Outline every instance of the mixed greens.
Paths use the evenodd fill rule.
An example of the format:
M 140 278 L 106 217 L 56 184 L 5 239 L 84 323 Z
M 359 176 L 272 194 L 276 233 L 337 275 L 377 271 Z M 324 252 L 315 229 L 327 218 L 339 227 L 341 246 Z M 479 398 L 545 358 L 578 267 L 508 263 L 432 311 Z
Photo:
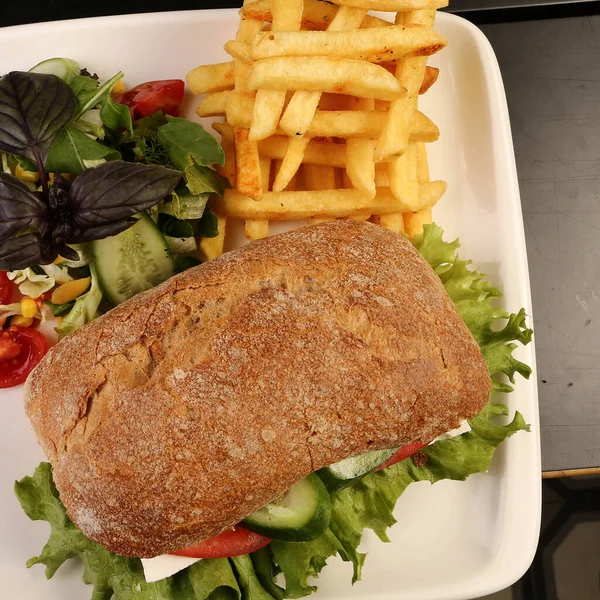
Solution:
M 134 119 L 134 109 L 116 101 L 115 89 L 124 75 L 120 72 L 104 83 L 70 59 L 51 59 L 36 66 L 29 72 L 10 72 L 0 79 L 0 270 L 6 271 L 24 296 L 46 301 L 37 316 L 43 320 L 51 313 L 64 318 L 58 335 L 70 333 L 110 307 L 202 261 L 199 239 L 218 236 L 218 220 L 206 205 L 211 193 L 222 194 L 227 182 L 213 168 L 225 161 L 222 147 L 199 124 L 157 110 L 147 117 Z M 58 283 L 89 279 L 89 290 L 59 305 L 44 296 Z M 0 313 L 20 314 L 18 304 L 0 307 Z
M 515 432 L 530 429 L 518 411 L 510 422 L 499 426 L 498 417 L 508 416 L 508 407 L 490 401 L 482 412 L 469 421 L 471 431 L 454 438 L 438 441 L 422 450 L 419 454 L 383 470 L 369 474 L 343 489 L 330 494 L 331 514 L 328 528 L 318 538 L 304 542 L 274 541 L 266 547 L 251 554 L 229 559 L 204 559 L 176 575 L 154 583 L 146 583 L 140 560 L 115 555 L 84 536 L 68 518 L 53 482 L 51 466 L 43 462 L 32 475 L 15 484 L 15 491 L 24 510 L 31 519 L 48 521 L 52 528 L 50 537 L 40 556 L 31 559 L 27 565 L 44 564 L 48 578 L 69 558 L 80 557 L 85 564 L 84 581 L 93 586 L 92 599 L 141 600 L 218 600 L 223 599 L 266 600 L 304 597 L 317 589 L 308 579 L 319 575 L 329 558 L 336 555 L 354 565 L 353 582 L 358 581 L 366 557 L 358 549 L 364 530 L 369 527 L 383 542 L 388 541 L 386 530 L 394 524 L 393 509 L 398 499 L 408 485 L 416 481 L 463 480 L 471 474 L 488 471 L 495 449 Z M 458 241 L 450 243 L 443 241 L 441 228 L 431 224 L 414 244 L 437 273 L 462 317 L 480 346 L 494 383 L 494 392 L 510 393 L 516 373 L 528 379 L 531 369 L 512 355 L 516 345 L 530 343 L 532 331 L 527 328 L 524 309 L 513 315 L 495 306 L 493 301 L 501 292 L 457 255 Z M 280 587 L 275 580 L 280 573 L 284 575 L 285 587 Z

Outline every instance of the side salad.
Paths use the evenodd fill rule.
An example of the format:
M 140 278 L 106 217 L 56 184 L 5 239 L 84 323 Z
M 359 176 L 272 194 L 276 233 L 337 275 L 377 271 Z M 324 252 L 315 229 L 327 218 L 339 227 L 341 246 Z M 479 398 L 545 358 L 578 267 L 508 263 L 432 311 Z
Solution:
M 320 489 L 317 505 L 329 507 L 326 518 L 302 501 L 292 514 L 311 513 L 310 519 L 276 532 L 272 523 L 267 523 L 271 541 L 239 526 L 180 554 L 204 558 L 173 576 L 151 583 L 146 581 L 140 560 L 117 555 L 85 537 L 68 518 L 52 479 L 52 467 L 42 462 L 33 475 L 15 483 L 15 492 L 26 514 L 33 520 L 45 520 L 51 524 L 50 538 L 39 556 L 29 559 L 28 566 L 44 563 L 48 579 L 70 558 L 80 557 L 85 564 L 84 581 L 93 586 L 92 598 L 124 600 L 209 600 L 234 598 L 238 600 L 277 600 L 307 596 L 317 590 L 311 578 L 317 577 L 331 556 L 337 555 L 353 565 L 353 582 L 359 581 L 366 556 L 358 550 L 365 529 L 372 529 L 383 542 L 389 541 L 386 532 L 394 523 L 393 510 L 398 499 L 408 485 L 415 481 L 465 480 L 470 474 L 487 471 L 497 446 L 516 432 L 530 429 L 519 412 L 507 423 L 508 407 L 490 401 L 483 411 L 469 421 L 470 431 L 449 439 L 443 439 L 426 446 L 400 449 L 392 461 L 370 452 L 353 465 L 363 468 L 371 458 L 369 469 L 346 474 L 344 483 L 340 463 L 331 466 L 326 474 L 318 472 L 312 490 Z M 517 374 L 527 378 L 532 370 L 512 355 L 517 344 L 529 344 L 533 332 L 527 328 L 524 309 L 512 315 L 497 307 L 494 301 L 501 293 L 457 254 L 458 242 L 444 242 L 442 229 L 428 224 L 414 244 L 439 276 L 462 318 L 479 344 L 493 381 L 493 393 L 509 393 Z M 260 532 L 264 525 L 262 509 L 242 522 L 248 528 Z M 289 501 L 295 486 L 278 503 Z M 296 537 L 304 533 L 302 542 Z
M 57 58 L 40 63 L 27 72 L 12 72 L 0 77 L 0 323 L 4 328 L 0 338 L 0 388 L 22 383 L 46 350 L 45 339 L 34 327 L 54 317 L 58 321 L 57 334 L 63 337 L 119 303 L 204 260 L 203 240 L 218 236 L 218 219 L 206 205 L 211 193 L 222 194 L 228 183 L 213 167 L 224 164 L 224 153 L 218 142 L 198 124 L 178 116 L 184 95 L 184 81 L 176 80 L 148 82 L 126 90 L 121 71 L 104 82 L 71 59 Z

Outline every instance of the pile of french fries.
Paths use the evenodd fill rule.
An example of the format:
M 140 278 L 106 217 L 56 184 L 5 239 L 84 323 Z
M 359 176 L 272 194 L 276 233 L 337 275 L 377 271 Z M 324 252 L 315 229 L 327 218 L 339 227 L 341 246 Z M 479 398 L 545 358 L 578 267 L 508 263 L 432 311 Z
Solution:
M 439 139 L 438 127 L 418 109 L 418 95 L 426 92 L 437 80 L 438 70 L 427 65 L 428 57 L 446 46 L 446 40 L 433 29 L 436 9 L 448 4 L 445 0 L 252 0 L 243 5 L 237 37 L 224 46 L 232 61 L 198 67 L 188 74 L 188 85 L 195 94 L 204 95 L 196 111 L 200 117 L 224 117 L 212 125 L 220 135 L 226 158 L 221 174 L 232 183 L 223 198 L 215 199 L 210 205 L 219 218 L 219 235 L 203 248 L 209 259 L 222 253 L 227 219 L 244 219 L 246 237 L 253 240 L 269 236 L 269 221 L 307 219 L 312 223 L 341 218 L 366 219 L 410 237 L 422 231 L 423 224 L 431 221 L 431 209 L 446 191 L 445 181 L 430 181 L 426 145 Z M 389 12 L 389 20 L 368 13 L 372 10 Z

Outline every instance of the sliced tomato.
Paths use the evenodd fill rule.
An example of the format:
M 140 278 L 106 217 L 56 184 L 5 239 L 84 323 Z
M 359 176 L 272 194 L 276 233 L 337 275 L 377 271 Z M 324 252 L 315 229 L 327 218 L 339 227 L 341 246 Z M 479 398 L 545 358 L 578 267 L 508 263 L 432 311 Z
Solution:
M 184 548 L 171 554 L 195 558 L 224 558 L 243 555 L 257 550 L 269 544 L 271 539 L 248 530 L 243 527 L 237 525 L 212 538 L 206 540 L 196 545 Z
M 17 326 L 10 326 L 9 328 L 1 331 L 0 336 L 0 388 L 8 388 L 24 383 L 31 370 L 37 365 L 48 350 L 48 344 L 44 336 L 36 330 Z
M 6 272 L 0 270 L 0 303 L 5 305 L 11 303 L 14 293 L 16 287 L 14 283 L 8 279 Z
M 185 87 L 185 83 L 181 80 L 163 80 L 148 82 L 141 84 L 114 97 L 115 102 L 126 105 L 130 108 L 132 119 L 136 119 L 149 116 L 160 110 L 169 115 L 174 116 L 178 116 L 180 107 L 184 97 Z
M 408 458 L 426 446 L 427 445 L 420 442 L 415 442 L 406 445 L 402 447 L 393 455 L 386 461 L 379 466 L 373 471 L 378 471 L 386 468 L 404 460 Z

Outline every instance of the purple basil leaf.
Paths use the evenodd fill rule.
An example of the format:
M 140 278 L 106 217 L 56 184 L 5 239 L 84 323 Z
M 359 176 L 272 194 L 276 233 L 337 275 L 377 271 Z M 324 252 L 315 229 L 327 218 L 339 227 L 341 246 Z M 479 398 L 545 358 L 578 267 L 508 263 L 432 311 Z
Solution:
M 69 191 L 69 205 L 73 218 L 74 229 L 84 230 L 128 219 L 134 215 L 155 205 L 172 191 L 181 180 L 181 173 L 164 167 L 113 161 L 101 165 L 93 169 L 89 169 L 76 178 Z
M 69 239 L 69 243 L 74 244 L 89 242 L 113 236 L 119 234 L 135 224 L 137 220 L 132 218 L 132 219 L 106 223 L 106 224 L 93 227 L 83 230 L 77 230 L 73 232 Z
M 64 127 L 74 117 L 77 107 L 76 97 L 70 87 L 60 79 L 53 75 L 18 72 L 12 72 L 0 78 L 0 149 L 28 159 L 43 167 L 53 141 Z
M 27 227 L 39 231 L 41 235 L 45 235 L 47 224 L 47 212 L 45 204 L 38 194 L 29 190 L 25 184 L 11 174 L 0 173 L 0 241 L 11 237 Z
M 0 243 L 0 270 L 7 271 L 22 269 L 38 264 L 47 264 L 53 261 L 59 255 L 50 249 L 46 242 L 40 238 L 38 234 L 27 234 L 6 240 Z

